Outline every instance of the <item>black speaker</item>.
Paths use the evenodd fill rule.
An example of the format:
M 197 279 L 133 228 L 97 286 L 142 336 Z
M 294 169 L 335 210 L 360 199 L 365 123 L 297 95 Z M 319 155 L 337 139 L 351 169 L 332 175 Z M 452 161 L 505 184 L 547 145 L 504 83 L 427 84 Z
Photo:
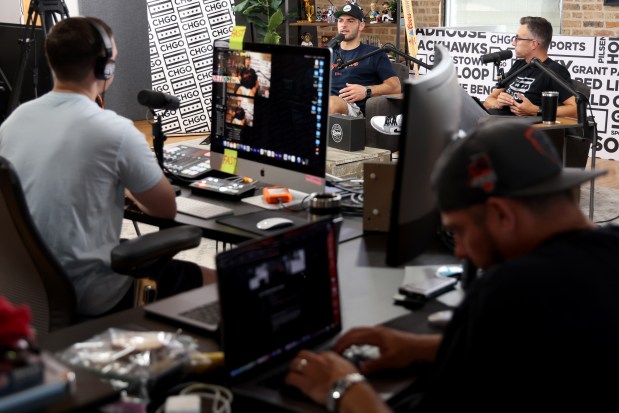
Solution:
M 347 151 L 359 151 L 365 149 L 365 118 L 360 118 L 352 117 L 345 115 L 334 114 L 329 116 L 327 135 L 327 142 L 328 146 Z

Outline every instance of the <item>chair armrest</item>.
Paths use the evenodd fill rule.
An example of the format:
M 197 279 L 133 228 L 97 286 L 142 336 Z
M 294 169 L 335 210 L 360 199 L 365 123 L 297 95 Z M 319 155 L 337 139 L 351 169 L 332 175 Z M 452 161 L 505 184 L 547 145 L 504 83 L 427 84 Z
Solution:
M 119 273 L 139 278 L 147 277 L 157 271 L 178 252 L 196 247 L 201 243 L 202 231 L 199 227 L 188 225 L 183 225 L 165 229 L 128 240 L 115 247 L 111 252 L 111 266 L 113 270 Z

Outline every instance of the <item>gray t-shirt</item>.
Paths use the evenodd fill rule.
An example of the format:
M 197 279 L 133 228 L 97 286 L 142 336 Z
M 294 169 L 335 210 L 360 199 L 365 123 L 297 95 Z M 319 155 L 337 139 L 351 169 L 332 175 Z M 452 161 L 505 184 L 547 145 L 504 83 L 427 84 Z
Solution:
M 51 92 L 35 100 L 22 105 L 0 126 L 0 155 L 6 158 L 14 165 L 25 193 L 27 202 L 35 223 L 47 245 L 67 272 L 76 290 L 78 311 L 82 314 L 95 315 L 111 309 L 129 289 L 132 279 L 115 273 L 110 269 L 110 252 L 119 242 L 123 211 L 125 187 L 135 193 L 146 191 L 158 183 L 162 174 L 144 137 L 131 121 L 109 110 L 103 110 L 83 94 Z

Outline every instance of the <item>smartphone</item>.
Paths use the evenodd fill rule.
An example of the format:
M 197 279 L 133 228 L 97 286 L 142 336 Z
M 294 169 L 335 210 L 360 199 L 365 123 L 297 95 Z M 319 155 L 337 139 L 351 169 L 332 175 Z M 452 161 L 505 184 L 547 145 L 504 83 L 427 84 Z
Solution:
M 440 278 L 435 276 L 433 277 L 428 277 L 408 283 L 402 284 L 399 288 L 399 293 L 411 298 L 427 300 L 435 297 L 450 290 L 454 289 L 458 279 L 452 278 Z

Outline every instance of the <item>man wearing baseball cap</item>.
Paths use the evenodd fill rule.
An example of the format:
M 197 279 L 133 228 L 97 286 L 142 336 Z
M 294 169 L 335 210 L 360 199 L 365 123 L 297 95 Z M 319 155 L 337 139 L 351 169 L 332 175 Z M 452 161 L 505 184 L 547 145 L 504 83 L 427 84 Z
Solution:
M 472 260 L 483 272 L 473 281 L 442 334 L 415 334 L 382 327 L 355 328 L 340 337 L 334 348 L 338 353 L 354 344 L 368 344 L 380 347 L 380 357 L 360 364 L 358 369 L 334 352 L 313 353 L 303 350 L 293 362 L 287 381 L 318 402 L 330 401 L 334 389 L 345 389 L 336 395 L 338 412 L 382 412 L 390 410 L 361 375 L 429 362 L 433 366 L 421 390 L 407 399 L 406 408 L 397 405 L 396 411 L 514 411 L 600 411 L 617 404 L 614 391 L 619 385 L 619 294 L 619 229 L 615 227 L 597 227 L 584 216 L 574 195 L 574 188 L 603 173 L 573 169 L 564 169 L 554 148 L 542 130 L 517 121 L 483 124 L 467 138 L 451 143 L 437 163 L 433 178 L 444 226 L 454 234 L 457 258 Z
M 337 19 L 338 35 L 342 35 L 343 39 L 340 44 L 333 47 L 332 63 L 331 94 L 329 102 L 329 114 L 342 114 L 359 117 L 365 113 L 365 104 L 368 97 L 400 93 L 401 89 L 400 81 L 385 53 L 380 53 L 363 59 L 358 62 L 345 67 L 340 67 L 345 63 L 364 56 L 378 48 L 361 42 L 361 33 L 365 27 L 363 11 L 356 4 L 347 4 L 334 14 Z

